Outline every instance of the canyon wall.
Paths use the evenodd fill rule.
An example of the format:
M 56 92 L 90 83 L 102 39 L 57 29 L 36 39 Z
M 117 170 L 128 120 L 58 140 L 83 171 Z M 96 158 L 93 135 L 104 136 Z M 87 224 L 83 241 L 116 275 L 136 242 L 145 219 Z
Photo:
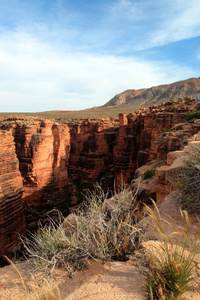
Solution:
M 112 168 L 113 164 L 113 149 L 116 138 L 118 134 L 119 126 L 119 122 L 113 122 L 109 119 L 98 120 L 83 120 L 76 124 L 72 123 L 69 124 L 70 128 L 71 136 L 71 149 L 69 163 L 69 171 L 70 177 L 75 183 L 79 185 L 82 190 L 86 189 L 93 186 L 98 180 L 102 178 L 104 187 L 113 187 L 114 179 L 114 173 Z
M 14 139 L 11 131 L 5 131 L 1 130 L 0 133 L 0 264 L 1 262 L 1 256 L 6 254 L 6 255 L 10 256 L 13 248 L 15 245 L 19 244 L 18 233 L 25 234 L 26 228 L 24 210 L 22 199 L 23 188 L 23 184 L 21 175 L 19 171 L 19 162 L 16 155 L 15 148 Z
M 70 205 L 75 204 L 79 201 L 80 193 L 92 187 L 98 180 L 104 188 L 118 189 L 122 182 L 130 184 L 133 179 L 136 168 L 159 158 L 166 160 L 168 152 L 179 150 L 183 147 L 183 142 L 189 136 L 198 132 L 199 128 L 195 123 L 189 129 L 187 124 L 181 123 L 188 111 L 198 108 L 195 100 L 169 102 L 162 105 L 140 110 L 127 116 L 121 113 L 118 120 L 109 119 L 93 120 L 88 119 L 68 122 L 68 124 L 60 124 L 47 120 L 39 120 L 28 118 L 23 120 L 15 119 L 4 120 L 0 122 L 1 145 L 0 178 L 1 196 L 0 213 L 2 210 L 0 238 L 1 245 L 8 245 L 3 252 L 8 253 L 16 242 L 16 232 L 24 233 L 26 226 L 30 230 L 36 230 L 38 218 L 45 221 L 46 212 L 55 208 L 67 213 Z M 182 133 L 174 134 L 177 130 L 182 125 Z
M 70 189 L 68 175 L 68 162 L 70 150 L 71 149 L 69 128 L 67 124 L 59 124 L 46 120 L 45 121 L 41 120 L 27 119 L 29 120 L 21 120 L 5 121 L 1 123 L 1 128 L 5 130 L 9 130 L 13 135 L 15 146 L 15 152 L 18 159 L 19 168 L 21 175 L 21 179 L 23 182 L 23 194 L 22 199 L 24 203 L 27 223 L 27 227 L 29 230 L 33 230 L 37 228 L 37 223 L 38 219 L 46 221 L 46 212 L 64 205 L 69 199 L 69 191 Z

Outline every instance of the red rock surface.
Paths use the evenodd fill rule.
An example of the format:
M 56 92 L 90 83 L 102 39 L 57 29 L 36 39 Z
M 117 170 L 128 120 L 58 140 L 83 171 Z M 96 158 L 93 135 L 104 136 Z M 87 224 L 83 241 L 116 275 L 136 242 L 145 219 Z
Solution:
M 51 202 L 51 197 L 55 190 L 62 190 L 62 188 L 68 184 L 68 172 L 67 168 L 70 149 L 70 140 L 69 129 L 67 125 L 55 124 L 49 121 L 36 121 L 30 124 L 26 122 L 17 122 L 13 126 L 13 131 L 16 147 L 16 151 L 19 162 L 20 169 L 23 179 L 24 192 L 23 196 L 23 200 L 32 205 L 38 205 Z M 59 197 L 53 200 L 59 202 Z
M 23 182 L 23 187 L 24 191 L 22 199 L 26 205 L 26 216 L 28 228 L 30 230 L 37 228 L 38 219 L 46 219 L 46 212 L 59 207 L 57 206 L 67 201 L 69 197 L 68 170 L 68 161 L 70 149 L 70 136 L 68 124 L 59 124 L 46 120 L 43 121 L 31 119 L 27 119 L 25 120 L 12 120 L 2 122 L 1 127 L 2 129 L 11 130 L 14 138 L 17 158 Z M 65 210 L 69 210 L 67 206 Z
M 22 179 L 21 175 L 19 171 L 19 163 L 15 151 L 15 146 L 13 137 L 11 131 L 0 131 L 0 255 L 6 255 L 10 256 L 14 246 L 19 243 L 18 233 L 25 234 L 26 228 L 24 211 L 22 199 L 23 187 Z
M 69 170 L 71 178 L 75 180 L 79 180 L 82 186 L 83 190 L 92 184 L 96 183 L 99 177 L 105 175 L 107 172 L 107 184 L 110 188 L 111 181 L 113 183 L 114 177 L 112 173 L 113 155 L 113 142 L 115 141 L 118 131 L 118 123 L 112 123 L 110 119 L 105 119 L 100 121 L 84 120 L 77 123 L 70 123 L 71 141 L 71 150 L 69 162 Z

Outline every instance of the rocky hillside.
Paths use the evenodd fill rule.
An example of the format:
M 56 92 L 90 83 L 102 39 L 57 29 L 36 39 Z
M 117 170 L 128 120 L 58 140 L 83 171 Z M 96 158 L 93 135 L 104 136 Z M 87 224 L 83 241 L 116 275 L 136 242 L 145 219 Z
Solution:
M 127 90 L 115 96 L 109 101 L 101 107 L 115 106 L 113 107 L 120 106 L 126 107 L 131 106 L 137 107 L 142 106 L 146 107 L 155 104 L 160 104 L 167 101 L 174 99 L 196 96 L 200 94 L 200 78 L 191 78 L 186 80 L 180 81 L 170 84 L 161 85 L 153 87 L 147 89 L 131 90 Z
M 114 106 L 125 105 L 134 98 L 138 96 L 147 90 L 148 89 L 139 89 L 137 90 L 133 89 L 129 89 L 121 93 L 116 95 L 109 101 L 104 105 L 101 107 Z

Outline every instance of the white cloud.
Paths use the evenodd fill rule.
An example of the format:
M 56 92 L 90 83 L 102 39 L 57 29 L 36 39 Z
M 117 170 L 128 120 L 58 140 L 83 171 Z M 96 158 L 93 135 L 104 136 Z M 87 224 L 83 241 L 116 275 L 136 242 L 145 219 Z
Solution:
M 21 32 L 7 34 L 0 36 L 0 111 L 38 111 L 58 109 L 68 110 L 77 109 L 82 109 L 99 105 L 102 105 L 116 94 L 130 88 L 141 88 L 164 83 L 168 83 L 187 77 L 190 70 L 181 68 L 169 62 L 151 62 L 133 57 L 123 57 L 107 55 L 101 55 L 65 52 L 35 37 Z
M 141 0 L 120 0 L 104 1 L 98 0 L 93 3 L 85 3 L 81 6 L 75 1 L 72 3 L 62 0 L 52 1 L 42 0 L 38 2 L 30 1 L 13 0 L 12 7 L 4 0 L 0 5 L 0 13 L 1 25 L 7 28 L 12 28 L 17 31 L 23 28 L 41 38 L 47 39 L 62 46 L 64 45 L 69 50 L 71 46 L 76 51 L 92 51 L 110 53 L 129 53 L 136 50 L 147 49 L 190 38 L 195 37 L 200 35 L 200 2 L 196 0 L 185 1 L 183 0 Z
M 176 0 L 172 2 L 171 0 L 160 1 L 159 16 L 155 16 L 155 24 L 157 24 L 154 30 L 151 30 L 147 39 L 138 46 L 138 49 L 144 49 L 158 46 L 162 46 L 170 43 L 187 39 L 200 36 L 200 2 L 195 0 L 188 1 Z

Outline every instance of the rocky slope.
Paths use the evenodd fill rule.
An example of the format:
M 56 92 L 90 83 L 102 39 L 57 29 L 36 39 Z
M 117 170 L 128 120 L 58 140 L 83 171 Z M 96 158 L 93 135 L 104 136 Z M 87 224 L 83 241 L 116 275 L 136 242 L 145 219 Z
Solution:
M 37 229 L 37 220 L 46 221 L 46 212 L 55 208 L 65 211 L 69 209 L 70 205 L 77 203 L 80 192 L 84 191 L 99 180 L 104 188 L 118 189 L 122 182 L 130 184 L 133 179 L 136 168 L 146 164 L 157 158 L 166 160 L 168 152 L 182 149 L 185 141 L 200 130 L 200 125 L 196 123 L 190 125 L 184 124 L 180 125 L 188 111 L 200 108 L 196 100 L 188 99 L 165 103 L 159 106 L 154 105 L 148 109 L 142 109 L 128 115 L 120 114 L 119 119 L 85 120 L 74 121 L 67 124 L 60 124 L 47 120 L 26 119 L 22 120 L 15 119 L 3 120 L 0 124 L 1 143 L 0 186 L 0 212 L 2 216 L 0 220 L 0 239 L 1 245 L 6 245 L 3 250 L 4 254 L 9 254 L 16 243 L 17 236 L 16 232 L 24 233 L 26 227 L 31 230 Z M 177 126 L 181 128 L 180 133 Z
M 104 105 L 100 107 L 104 107 L 113 106 L 125 105 L 135 97 L 141 94 L 147 90 L 148 89 L 140 89 L 136 90 L 134 89 L 130 89 L 128 90 L 127 90 L 114 96 L 111 100 L 110 100 Z
M 180 98 L 191 97 L 196 96 L 200 94 L 200 78 L 190 78 L 190 79 L 179 81 L 171 84 L 161 85 L 149 88 L 148 89 L 130 90 L 125 91 L 117 95 L 110 100 L 105 104 L 101 107 L 105 108 L 111 106 L 117 107 L 115 106 L 124 106 L 122 107 L 132 106 L 136 107 L 143 106 L 148 106 L 154 104 L 158 104 L 174 99 Z

